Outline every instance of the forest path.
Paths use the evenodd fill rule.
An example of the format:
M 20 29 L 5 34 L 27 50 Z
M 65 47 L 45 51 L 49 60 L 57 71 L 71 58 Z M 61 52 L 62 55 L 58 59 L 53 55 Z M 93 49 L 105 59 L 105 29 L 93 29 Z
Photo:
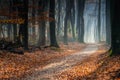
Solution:
M 61 72 L 71 68 L 72 67 L 79 62 L 80 62 L 85 59 L 89 57 L 91 54 L 95 53 L 98 49 L 98 45 L 88 45 L 87 47 L 80 52 L 75 53 L 61 58 L 50 60 L 47 65 L 39 69 L 35 69 L 37 70 L 30 76 L 25 79 L 26 80 L 55 80 L 53 76 Z

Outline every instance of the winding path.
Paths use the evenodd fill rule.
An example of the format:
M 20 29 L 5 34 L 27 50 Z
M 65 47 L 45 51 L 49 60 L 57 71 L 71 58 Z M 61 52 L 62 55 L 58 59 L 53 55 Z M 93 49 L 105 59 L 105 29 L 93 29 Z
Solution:
M 27 79 L 21 79 L 24 80 L 55 80 L 53 77 L 54 75 L 63 71 L 69 69 L 77 63 L 85 59 L 90 56 L 90 55 L 94 53 L 98 50 L 98 46 L 96 45 L 88 45 L 87 47 L 80 52 L 75 53 L 61 58 L 55 59 L 49 62 L 49 64 L 48 64 L 42 68 L 38 69 L 36 69 L 36 71 L 31 75 L 27 77 L 25 78 Z

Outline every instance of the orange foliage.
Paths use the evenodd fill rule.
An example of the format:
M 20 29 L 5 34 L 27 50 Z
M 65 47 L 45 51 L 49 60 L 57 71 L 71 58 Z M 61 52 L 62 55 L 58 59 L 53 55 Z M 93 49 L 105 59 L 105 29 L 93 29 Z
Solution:
M 48 61 L 52 60 L 68 55 L 72 54 L 77 51 L 79 51 L 85 47 L 85 45 L 83 44 L 74 43 L 70 43 L 68 46 L 61 44 L 60 47 L 61 45 L 61 49 L 59 50 L 55 50 L 51 48 L 46 48 L 41 50 L 37 50 L 34 52 L 28 53 L 30 52 L 25 52 L 25 54 L 23 55 L 13 54 L 5 52 L 0 52 L 0 79 L 7 79 L 5 78 L 10 79 L 12 77 L 14 78 L 23 77 L 24 75 L 31 74 L 33 70 L 34 72 L 37 67 L 41 68 L 45 66 L 44 65 L 48 64 Z M 13 80 L 12 78 L 11 80 Z
M 118 56 L 108 57 L 108 53 L 105 52 L 105 49 L 103 45 L 101 48 L 100 46 L 100 50 L 99 50 L 94 54 L 90 56 L 90 57 L 81 62 L 77 64 L 76 65 L 76 66 L 66 71 L 62 72 L 61 73 L 56 75 L 55 78 L 58 80 L 119 80 L 120 78 L 120 55 Z

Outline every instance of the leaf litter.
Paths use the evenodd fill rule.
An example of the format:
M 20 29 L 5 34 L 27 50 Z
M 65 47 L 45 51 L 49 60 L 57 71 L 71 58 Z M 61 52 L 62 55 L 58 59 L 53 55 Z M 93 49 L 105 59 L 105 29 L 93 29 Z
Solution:
M 110 57 L 108 52 L 106 52 L 106 47 L 103 45 L 104 46 L 100 46 L 98 51 L 96 52 L 88 58 L 81 62 L 77 64 L 75 65 L 77 66 L 75 66 L 70 69 L 66 71 L 64 71 L 54 76 L 57 80 L 120 80 L 120 55 L 115 55 L 111 57 Z
M 38 67 L 40 68 L 41 66 L 41 68 L 45 66 L 43 65 L 46 65 L 49 60 L 53 59 L 57 59 L 57 58 L 69 55 L 81 50 L 84 48 L 85 48 L 86 45 L 84 44 L 72 43 L 67 44 L 69 45 L 65 45 L 61 44 L 60 47 L 60 49 L 50 48 L 46 48 L 42 50 L 38 50 L 31 53 L 27 52 L 26 51 L 24 55 L 13 54 L 5 51 L 0 51 L 0 78 L 1 80 L 5 79 L 9 79 L 13 80 L 11 79 L 14 78 L 22 77 L 28 74 L 32 74 L 32 70 L 33 71 Z

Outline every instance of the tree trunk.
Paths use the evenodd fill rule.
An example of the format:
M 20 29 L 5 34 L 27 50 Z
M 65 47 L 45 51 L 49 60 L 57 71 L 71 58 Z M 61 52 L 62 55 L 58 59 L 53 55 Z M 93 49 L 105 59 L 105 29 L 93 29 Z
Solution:
M 60 21 L 60 15 L 61 17 L 60 13 L 61 9 L 61 5 L 59 4 L 61 4 L 61 0 L 57 0 L 58 6 L 58 25 L 57 36 L 60 37 L 60 26 L 61 28 Z
M 23 13 L 24 12 L 26 14 L 21 14 L 18 16 L 26 21 L 22 24 L 20 24 L 19 34 L 20 38 L 21 36 L 23 41 L 21 42 L 23 42 L 23 46 L 25 50 L 28 50 L 28 0 L 24 0 L 22 3 L 22 1 L 18 3 L 23 4 L 23 6 L 22 7 L 18 7 L 18 9 L 19 13 Z
M 83 15 L 85 3 L 85 0 L 78 0 L 78 18 L 77 22 L 78 34 L 78 41 L 81 43 L 85 42 L 84 41 L 84 20 Z
M 111 15 L 110 12 L 110 1 L 106 0 L 106 41 L 108 45 L 111 45 L 111 28 L 110 15 Z
M 44 21 L 43 23 L 42 21 L 41 26 L 39 26 L 39 33 L 40 31 L 39 38 L 39 44 L 40 46 L 44 46 L 45 44 L 46 39 L 45 36 L 45 31 L 46 29 Z
M 120 0 L 110 0 L 112 2 L 110 4 L 111 8 L 110 6 L 111 12 L 111 24 L 112 36 L 111 34 L 112 40 L 111 44 L 112 48 L 112 53 L 115 54 L 119 54 L 120 52 L 120 15 L 119 17 L 120 13 L 119 11 L 120 5 L 119 6 Z
M 75 4 L 74 0 L 71 0 L 70 5 L 71 3 L 70 7 L 71 5 L 71 11 L 70 18 L 72 31 L 72 35 L 74 40 L 75 40 Z
M 39 32 L 39 43 L 38 41 L 39 45 L 40 46 L 44 46 L 46 41 L 45 33 L 46 34 L 45 32 L 46 30 L 45 20 L 42 20 L 40 23 L 39 30 L 40 34 Z M 42 10 L 39 10 L 39 13 L 45 12 L 46 11 L 46 7 L 47 3 L 46 5 L 46 0 L 42 0 L 40 1 L 39 2 L 39 6 L 42 6 Z M 47 14 L 43 14 L 45 15 L 39 15 L 42 16 L 47 16 Z
M 67 27 L 68 17 L 67 12 L 66 12 L 64 25 L 64 44 L 68 45 L 66 44 L 68 44 L 68 33 L 67 35 L 68 31 L 68 25 Z
M 100 38 L 100 34 L 101 22 L 101 0 L 99 0 L 99 4 L 98 11 L 98 42 L 102 41 L 101 40 Z
M 17 25 L 15 24 L 13 24 L 13 28 L 14 40 L 15 41 L 17 37 Z
M 50 12 L 49 17 L 53 18 L 54 20 L 50 22 L 50 46 L 55 47 L 59 47 L 57 43 L 55 29 L 56 29 L 55 22 L 55 0 L 50 0 Z
M 17 35 L 17 24 L 13 24 L 13 29 L 14 39 L 14 43 L 16 41 Z M 10 0 L 11 6 L 17 4 L 17 2 L 18 1 L 14 0 L 13 1 L 12 3 Z M 17 11 L 17 8 L 16 7 L 12 7 L 12 12 Z
M 35 22 L 37 21 L 34 20 L 32 23 L 32 32 L 35 33 Z M 32 8 L 32 18 L 35 19 L 35 13 L 36 9 L 33 7 Z M 35 0 L 32 0 L 32 6 L 36 6 L 35 5 Z
M 71 10 L 70 0 L 66 0 L 66 10 L 65 15 L 64 28 L 64 44 L 66 44 L 67 46 L 68 42 L 68 20 L 70 20 Z

